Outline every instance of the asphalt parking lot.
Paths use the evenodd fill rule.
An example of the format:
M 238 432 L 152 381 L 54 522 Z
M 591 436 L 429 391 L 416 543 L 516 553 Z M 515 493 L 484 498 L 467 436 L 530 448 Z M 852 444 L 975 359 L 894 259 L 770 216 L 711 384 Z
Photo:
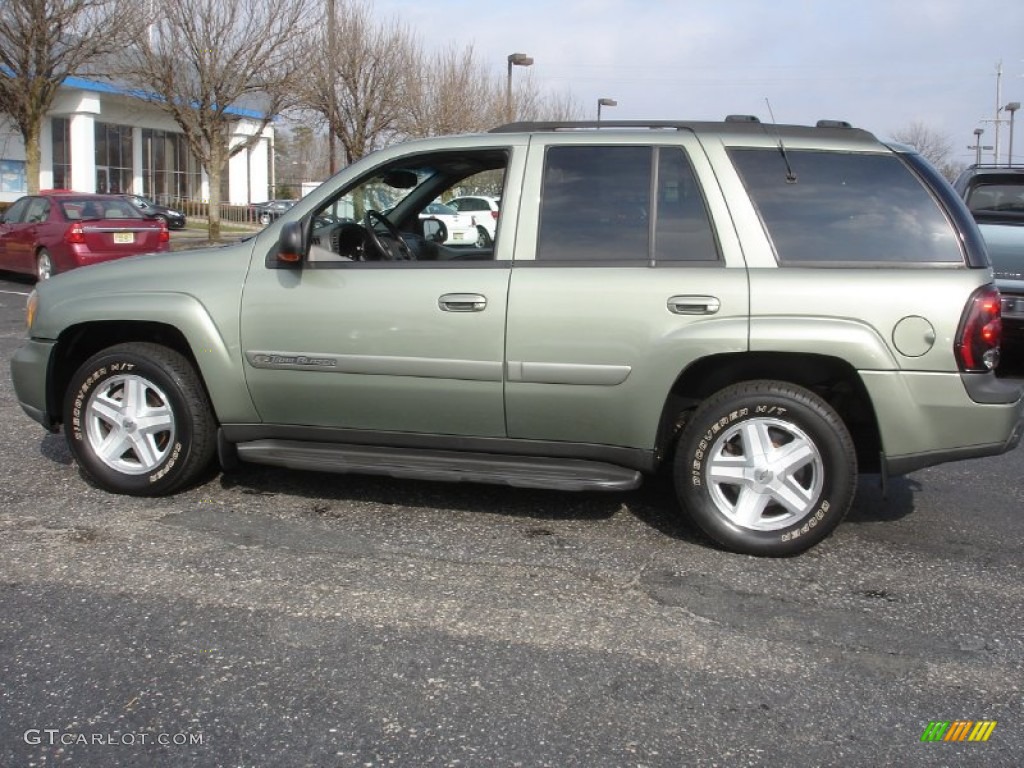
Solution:
M 1024 452 L 937 467 L 894 480 L 883 498 L 876 476 L 862 479 L 854 509 L 835 535 L 804 556 L 778 561 L 719 552 L 677 516 L 667 484 L 657 481 L 628 494 L 569 494 L 244 468 L 172 498 L 149 500 L 107 495 L 82 481 L 60 435 L 48 435 L 20 411 L 10 384 L 8 362 L 22 336 L 23 301 L 31 285 L 0 276 L 0 765 L 7 766 L 623 766 L 1019 766 L 1024 752 Z M 987 741 L 921 742 L 933 721 L 995 721 Z

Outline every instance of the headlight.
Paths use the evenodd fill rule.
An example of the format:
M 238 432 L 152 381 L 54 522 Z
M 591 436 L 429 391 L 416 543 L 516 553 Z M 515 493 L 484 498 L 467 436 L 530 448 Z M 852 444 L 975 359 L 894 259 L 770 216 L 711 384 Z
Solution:
M 28 329 L 30 332 L 35 318 L 38 305 L 38 296 L 37 292 L 34 288 L 28 296 L 26 304 L 26 320 Z

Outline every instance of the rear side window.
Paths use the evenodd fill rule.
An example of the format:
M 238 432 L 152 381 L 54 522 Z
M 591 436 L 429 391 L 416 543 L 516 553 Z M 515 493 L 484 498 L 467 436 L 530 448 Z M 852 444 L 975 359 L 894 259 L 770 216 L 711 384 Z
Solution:
M 778 260 L 784 264 L 861 264 L 962 263 L 964 259 L 956 231 L 934 198 L 917 176 L 894 155 L 885 155 L 793 150 L 786 154 L 796 180 L 788 183 L 786 163 L 778 149 L 731 149 L 730 155 L 773 243 Z
M 704 199 L 684 150 L 674 147 L 628 146 L 560 146 L 547 149 L 544 175 L 537 252 L 537 261 L 558 261 L 644 264 L 717 261 L 718 254 Z
M 48 200 L 44 198 L 33 198 L 26 211 L 24 221 L 28 223 L 41 223 L 49 218 L 50 205 Z

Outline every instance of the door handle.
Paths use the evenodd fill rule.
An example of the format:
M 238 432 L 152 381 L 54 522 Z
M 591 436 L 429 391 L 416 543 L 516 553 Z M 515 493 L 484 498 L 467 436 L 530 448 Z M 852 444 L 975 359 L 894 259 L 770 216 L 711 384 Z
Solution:
M 668 298 L 667 305 L 670 312 L 681 315 L 707 315 L 717 313 L 721 306 L 720 300 L 714 296 L 694 295 L 679 295 Z
M 485 296 L 478 294 L 462 293 L 443 294 L 438 300 L 439 307 L 442 311 L 453 312 L 479 312 L 484 310 L 487 304 L 487 300 Z

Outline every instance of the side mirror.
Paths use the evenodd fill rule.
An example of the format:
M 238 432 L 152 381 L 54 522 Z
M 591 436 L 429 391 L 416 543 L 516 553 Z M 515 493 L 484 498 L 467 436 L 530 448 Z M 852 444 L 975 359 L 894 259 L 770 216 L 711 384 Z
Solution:
M 446 224 L 439 219 L 431 217 L 423 220 L 423 237 L 429 241 L 441 244 L 445 242 L 448 238 L 448 232 Z
M 279 265 L 294 268 L 300 267 L 305 251 L 303 240 L 303 225 L 301 221 L 289 221 L 283 225 L 279 238 L 276 258 Z

